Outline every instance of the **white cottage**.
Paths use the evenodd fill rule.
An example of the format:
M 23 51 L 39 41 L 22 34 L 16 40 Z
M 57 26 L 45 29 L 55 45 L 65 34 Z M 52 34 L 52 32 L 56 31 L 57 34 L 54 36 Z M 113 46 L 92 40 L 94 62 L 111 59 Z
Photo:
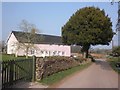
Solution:
M 64 45 L 62 44 L 62 40 L 60 36 L 45 35 L 41 34 L 35 34 L 35 38 L 31 38 L 33 39 L 32 43 L 34 43 L 33 45 L 34 47 L 29 48 L 28 52 L 28 56 L 32 56 L 34 55 L 38 57 L 53 56 L 68 56 L 68 58 L 71 54 L 71 47 L 66 45 Z M 22 56 L 26 55 L 25 50 L 27 48 L 19 46 L 20 45 L 21 45 L 20 43 L 28 44 L 28 42 L 29 42 L 27 38 L 26 33 L 17 31 L 12 31 L 7 41 L 7 54 L 17 54 L 18 56 Z M 31 33 L 27 33 L 28 35 Z

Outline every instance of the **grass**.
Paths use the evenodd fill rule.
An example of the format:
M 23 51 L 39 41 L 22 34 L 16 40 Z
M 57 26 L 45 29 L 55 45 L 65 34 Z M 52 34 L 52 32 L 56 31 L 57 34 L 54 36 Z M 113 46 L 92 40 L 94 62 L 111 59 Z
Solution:
M 42 79 L 41 81 L 37 81 L 39 82 L 46 85 L 51 85 L 61 80 L 67 76 L 76 72 L 84 69 L 85 68 L 87 68 L 90 64 L 91 66 L 91 62 L 87 63 L 83 65 L 80 65 L 67 70 L 62 71 L 54 74 Z
M 116 67 L 116 63 L 119 62 L 120 62 L 120 57 L 110 57 L 109 59 L 108 57 L 108 61 L 113 69 L 114 70 L 118 73 L 120 74 L 120 69 L 119 71 Z
M 25 59 L 26 57 L 25 56 L 21 56 L 15 57 L 15 55 L 4 54 L 0 54 L 1 59 L 0 60 L 1 61 L 13 60 L 20 59 Z
M 54 74 L 42 79 L 43 80 L 39 81 L 38 82 L 49 85 L 53 84 L 61 80 L 67 76 L 81 70 L 88 67 L 88 66 L 92 64 L 90 63 L 88 63 L 86 64 L 74 67 L 70 69 L 59 72 Z M 13 55 L 4 54 L 0 54 L 0 58 L 1 56 L 3 61 L 4 61 L 16 59 L 25 59 L 25 56 L 22 56 L 16 57 Z M 1 62 L 1 58 L 0 60 Z M 30 58 L 30 57 L 29 56 L 29 58 Z

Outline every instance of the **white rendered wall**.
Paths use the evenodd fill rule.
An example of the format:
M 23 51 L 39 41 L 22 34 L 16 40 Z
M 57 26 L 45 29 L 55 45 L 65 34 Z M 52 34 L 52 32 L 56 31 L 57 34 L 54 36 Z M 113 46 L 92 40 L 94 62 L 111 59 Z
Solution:
M 7 43 L 7 54 L 14 54 L 15 52 L 15 43 L 17 43 L 18 42 L 16 38 L 13 33 L 12 33 L 10 37 L 9 38 L 8 42 Z
M 71 47 L 66 45 L 62 45 L 48 44 L 35 44 L 34 47 L 29 49 L 28 56 L 33 56 L 34 55 L 38 57 L 53 56 L 68 56 L 68 58 L 71 54 Z M 17 53 L 18 56 L 21 56 L 26 55 L 25 50 L 25 48 L 24 47 L 16 50 L 16 43 L 19 43 L 14 35 L 15 34 L 11 34 L 11 35 L 8 41 L 7 46 L 7 54 L 13 54 Z
M 30 48 L 28 54 L 28 56 L 33 56 L 34 55 L 38 57 L 52 56 L 68 56 L 68 58 L 71 54 L 71 47 L 70 46 L 62 45 L 56 45 L 52 44 L 54 45 L 46 44 L 36 44 L 35 43 L 34 48 Z M 18 55 L 20 56 L 25 55 L 25 51 L 24 53 L 23 49 L 19 49 Z
M 44 56 L 42 57 L 47 56 L 70 56 L 71 54 L 71 50 L 70 46 L 62 45 L 56 45 L 52 44 L 54 45 L 46 44 L 36 44 L 37 49 L 38 48 L 35 54 L 37 56 Z M 43 51 L 43 54 L 41 54 L 41 51 Z
M 7 54 L 16 54 L 16 53 L 20 56 L 27 55 L 25 53 L 25 49 L 24 48 L 18 49 L 17 49 L 19 41 L 18 43 L 18 41 L 14 35 L 13 32 L 9 38 L 8 42 L 7 43 Z

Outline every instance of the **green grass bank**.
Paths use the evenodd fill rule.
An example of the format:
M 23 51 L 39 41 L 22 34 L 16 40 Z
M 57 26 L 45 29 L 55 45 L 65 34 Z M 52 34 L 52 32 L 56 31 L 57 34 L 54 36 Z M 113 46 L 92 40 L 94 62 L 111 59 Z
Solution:
M 86 68 L 92 64 L 92 62 L 90 62 L 85 64 L 84 64 L 74 67 L 70 69 L 59 72 L 49 76 L 48 75 L 45 79 L 44 77 L 41 81 L 37 81 L 39 82 L 46 85 L 51 85 L 58 82 L 64 78 L 78 71 L 80 71 Z

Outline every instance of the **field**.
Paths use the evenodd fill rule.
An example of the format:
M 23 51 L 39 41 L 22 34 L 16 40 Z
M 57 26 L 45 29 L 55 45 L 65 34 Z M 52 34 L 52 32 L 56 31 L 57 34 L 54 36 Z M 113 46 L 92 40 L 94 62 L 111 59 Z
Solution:
M 20 56 L 16 57 L 13 55 L 4 54 L 0 54 L 0 61 L 2 61 L 12 60 L 21 59 L 25 59 L 27 57 L 23 56 Z M 30 58 L 30 57 L 29 56 L 29 58 Z
M 97 59 L 106 57 L 106 55 L 104 54 L 90 53 L 90 56 L 91 54 L 93 58 Z M 82 57 L 82 54 L 78 53 L 72 53 L 72 55 L 78 56 Z
M 94 58 L 96 59 L 103 58 L 106 56 L 104 54 L 100 54 L 92 53 L 91 54 L 93 57 Z

